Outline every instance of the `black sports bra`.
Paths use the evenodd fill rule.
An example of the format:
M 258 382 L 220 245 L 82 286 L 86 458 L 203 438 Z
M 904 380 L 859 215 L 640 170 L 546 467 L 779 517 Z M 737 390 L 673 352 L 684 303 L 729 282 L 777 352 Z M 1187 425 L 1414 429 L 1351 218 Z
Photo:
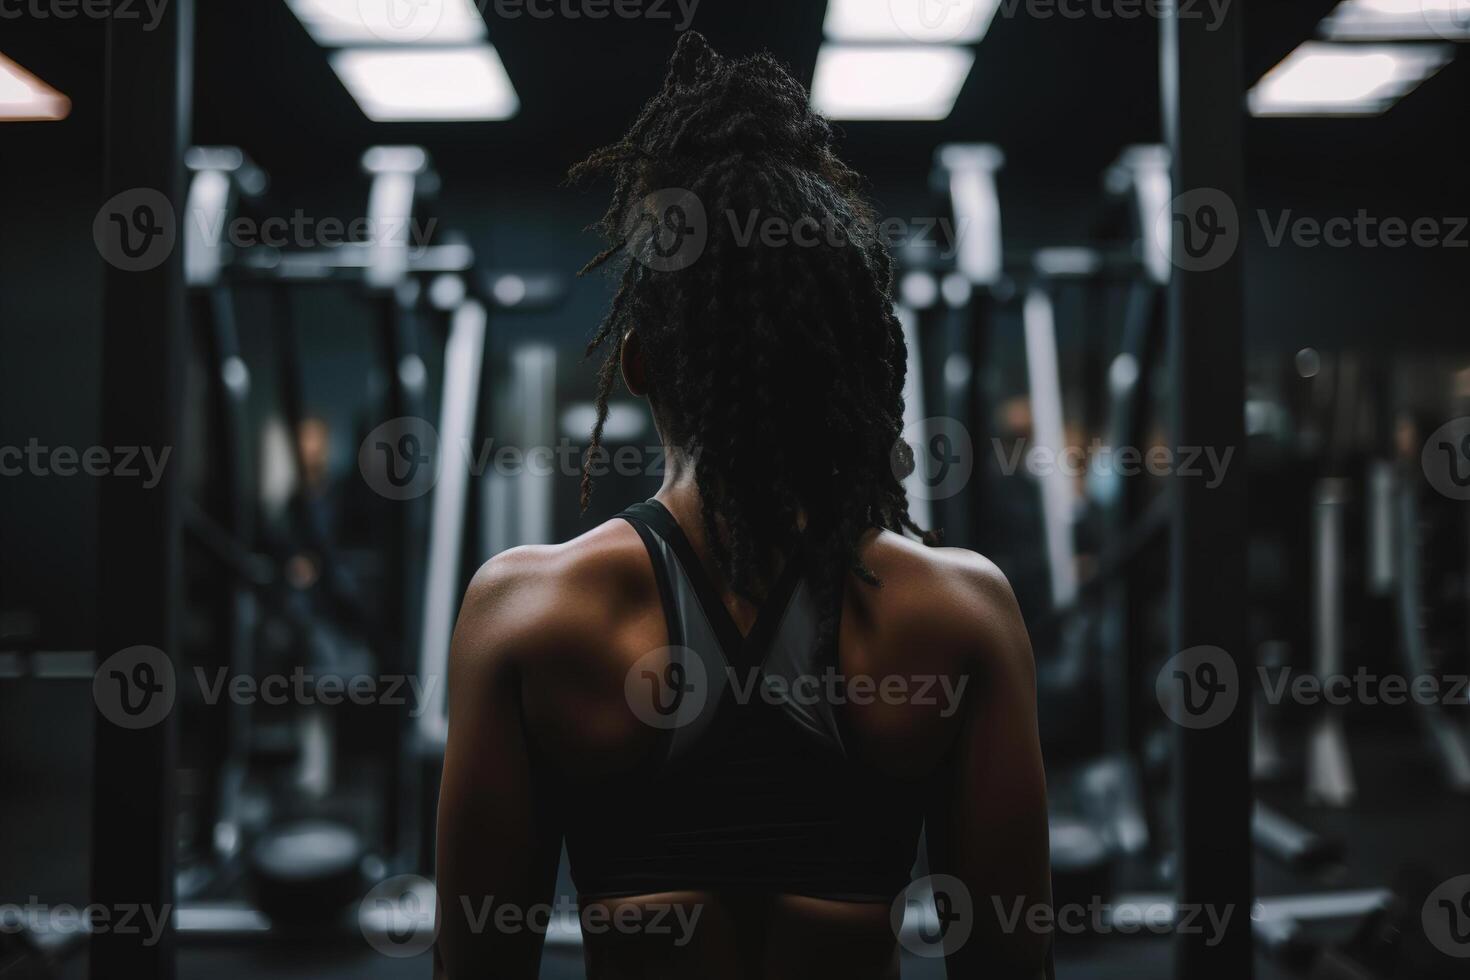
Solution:
M 920 787 L 882 775 L 848 752 L 841 721 L 821 683 L 836 670 L 818 662 L 815 609 L 798 560 L 791 559 L 748 635 L 742 637 L 677 522 L 661 504 L 651 501 L 634 505 L 621 514 L 640 534 L 650 555 L 666 617 L 670 652 L 656 655 L 665 675 L 630 673 L 629 684 L 658 684 L 654 713 L 643 719 L 660 730 L 659 747 L 647 765 L 632 775 L 577 789 L 562 783 L 560 807 L 573 880 L 583 897 L 611 897 L 685 890 L 798 894 L 839 900 L 888 902 L 909 883 L 922 823 Z

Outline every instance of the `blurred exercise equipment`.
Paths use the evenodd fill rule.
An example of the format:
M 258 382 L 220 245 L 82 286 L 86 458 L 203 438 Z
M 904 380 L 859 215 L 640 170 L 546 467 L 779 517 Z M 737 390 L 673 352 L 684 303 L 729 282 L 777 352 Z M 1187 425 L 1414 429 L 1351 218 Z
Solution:
M 469 477 L 467 453 L 441 450 L 470 445 L 481 419 L 486 317 L 470 250 L 462 244 L 413 243 L 406 232 L 438 185 L 424 153 L 415 147 L 377 147 L 365 154 L 370 240 L 305 248 L 255 244 L 240 248 L 207 232 L 231 226 L 241 200 L 261 198 L 267 181 L 237 149 L 195 149 L 187 158 L 193 175 L 184 244 L 194 328 L 201 340 L 211 420 L 198 442 L 211 460 L 203 500 L 190 509 L 189 534 L 217 564 L 215 583 L 224 587 L 223 618 L 202 625 L 200 652 L 218 648 L 218 631 L 227 635 L 229 677 L 305 677 L 299 702 L 282 713 L 229 697 L 200 711 L 214 750 L 198 763 L 211 785 L 191 823 L 199 858 L 181 874 L 180 896 L 194 902 L 232 897 L 243 872 L 252 898 L 275 926 L 295 930 L 331 920 L 381 874 L 424 869 L 423 765 L 411 698 L 386 696 L 412 677 L 442 676 L 447 629 L 458 594 Z M 354 562 L 340 540 L 344 507 L 356 506 L 326 481 L 332 447 L 328 424 L 309 415 L 291 292 L 311 284 L 362 289 L 386 384 L 376 407 L 388 419 L 426 419 L 432 394 L 439 399 L 437 476 L 428 492 L 356 503 L 370 510 L 369 565 Z M 337 802 L 342 755 L 336 734 L 348 711 L 332 697 L 366 680 L 372 686 L 372 713 L 389 721 L 377 742 L 379 798 L 372 812 L 350 814 Z M 253 288 L 269 293 L 275 363 L 248 368 L 240 349 L 236 291 Z M 273 454 L 250 417 L 252 379 L 272 367 L 265 421 L 284 426 L 287 449 Z M 432 392 L 426 362 L 426 321 L 446 320 L 443 383 Z M 360 459 L 368 485 L 391 487 L 395 459 L 367 450 Z M 227 919 L 182 915 L 181 930 L 198 920 L 213 934 L 230 931 Z M 237 907 L 235 920 L 250 932 L 257 928 L 247 909 Z M 420 660 L 431 647 L 439 652 L 427 675 Z

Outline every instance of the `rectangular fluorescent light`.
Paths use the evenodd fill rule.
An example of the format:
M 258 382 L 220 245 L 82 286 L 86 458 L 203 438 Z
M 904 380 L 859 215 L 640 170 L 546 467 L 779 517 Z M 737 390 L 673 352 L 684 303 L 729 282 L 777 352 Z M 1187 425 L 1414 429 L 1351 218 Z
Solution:
M 0 55 L 0 121 L 60 121 L 69 114 L 71 104 L 69 99 L 5 56 Z
M 832 119 L 851 120 L 941 120 L 948 117 L 973 64 L 975 54 L 967 48 L 935 45 L 879 46 L 824 44 L 819 51 L 812 91 L 813 108 Z
M 1322 21 L 1323 36 L 1333 40 L 1389 40 L 1440 39 L 1470 42 L 1470 0 L 1344 0 Z
M 1249 108 L 1254 116 L 1361 116 L 1381 114 L 1453 59 L 1453 47 L 1446 44 L 1340 44 L 1306 41 L 1272 69 L 1249 91 Z
M 874 42 L 975 43 L 984 37 L 1000 4 L 1000 0 L 861 0 L 829 0 L 824 26 L 826 37 L 839 41 Z
M 286 0 L 289 6 L 317 43 L 327 47 L 370 44 L 463 44 L 485 39 L 486 28 L 473 0 Z
M 333 68 L 368 118 L 378 122 L 500 120 L 512 118 L 519 110 L 519 99 L 496 50 L 489 45 L 459 48 L 438 47 L 416 48 L 350 48 L 334 52 L 329 56 Z

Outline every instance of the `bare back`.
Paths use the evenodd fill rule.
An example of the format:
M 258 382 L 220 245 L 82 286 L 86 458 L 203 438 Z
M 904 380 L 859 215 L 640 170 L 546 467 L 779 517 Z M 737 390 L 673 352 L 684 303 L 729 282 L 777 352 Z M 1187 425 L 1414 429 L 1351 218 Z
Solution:
M 664 606 L 645 544 L 630 524 L 616 519 L 564 545 L 516 550 L 488 563 L 472 584 L 456 635 L 450 684 L 451 731 L 441 806 L 439 863 L 441 910 L 462 895 L 493 894 L 531 903 L 548 895 L 561 838 L 560 789 L 591 790 L 596 813 L 614 814 L 623 804 L 614 788 L 654 753 L 661 734 L 631 705 L 626 680 L 641 661 L 670 642 Z M 954 874 L 969 885 L 972 905 L 983 905 L 969 949 L 951 955 L 951 966 L 969 956 L 989 970 L 1014 962 L 1018 976 L 1038 976 L 1044 938 L 987 930 L 984 894 L 1046 902 L 1045 794 L 1037 739 L 1030 649 L 1008 586 L 993 566 L 972 552 L 925 547 L 893 533 L 874 531 L 861 542 L 861 559 L 884 583 L 876 588 L 852 578 L 845 592 L 836 652 L 839 675 L 872 680 L 867 697 L 846 696 L 838 709 L 851 747 L 881 778 L 898 780 L 924 801 L 932 871 Z M 615 896 L 580 895 L 589 977 L 897 977 L 899 948 L 889 915 L 893 896 L 852 901 L 781 891 L 731 894 L 697 888 Z M 458 930 L 442 912 L 441 961 L 527 965 L 538 953 L 525 938 Z M 707 550 L 690 497 L 661 494 L 708 572 Z M 758 610 L 724 589 L 720 598 L 742 634 L 752 629 Z M 478 802 L 496 811 L 489 826 L 465 827 Z M 621 921 L 630 928 L 587 929 L 588 923 Z M 679 928 L 641 928 L 656 916 Z

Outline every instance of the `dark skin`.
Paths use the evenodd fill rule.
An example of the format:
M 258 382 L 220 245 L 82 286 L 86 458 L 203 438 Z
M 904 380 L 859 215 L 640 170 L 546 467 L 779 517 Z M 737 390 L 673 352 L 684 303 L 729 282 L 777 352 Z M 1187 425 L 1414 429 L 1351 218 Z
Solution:
M 649 558 L 635 530 L 616 519 L 562 545 L 516 548 L 481 567 L 468 589 L 454 637 L 448 683 L 450 722 L 438 816 L 439 937 L 435 953 L 435 976 L 535 980 L 541 952 L 540 930 L 478 927 L 467 913 L 493 894 L 495 905 L 525 909 L 551 902 L 562 832 L 538 787 L 527 739 L 555 764 L 557 778 L 596 780 L 631 770 L 658 738 L 628 709 L 623 680 L 638 658 L 668 643 L 665 622 Z M 928 798 L 929 871 L 958 877 L 970 892 L 976 919 L 971 938 L 945 959 L 950 978 L 1049 978 L 1051 933 L 1012 918 L 1018 909 L 1043 909 L 1050 904 L 1045 780 L 1036 722 L 1034 664 L 1029 639 L 1008 582 L 984 557 L 959 549 L 926 547 L 897 534 L 874 529 L 861 541 L 861 559 L 884 583 L 878 588 L 849 577 L 837 645 L 840 668 L 849 676 L 966 679 L 961 709 L 944 718 L 941 703 L 851 703 L 841 708 L 859 753 L 881 772 L 912 778 Z M 589 980 L 701 977 L 716 980 L 834 977 L 857 980 L 898 978 L 899 948 L 889 921 L 890 903 L 841 902 L 799 895 L 733 896 L 710 892 L 685 892 L 605 900 L 579 895 L 581 914 L 650 922 L 659 907 L 678 906 L 695 924 L 677 945 L 666 930 L 612 928 L 583 934 Z M 704 536 L 691 463 L 677 447 L 667 447 L 669 464 L 657 499 L 669 509 L 718 583 Z M 624 339 L 624 381 L 636 396 L 651 394 L 635 333 Z M 758 607 L 725 588 L 724 603 L 743 632 L 753 624 Z

